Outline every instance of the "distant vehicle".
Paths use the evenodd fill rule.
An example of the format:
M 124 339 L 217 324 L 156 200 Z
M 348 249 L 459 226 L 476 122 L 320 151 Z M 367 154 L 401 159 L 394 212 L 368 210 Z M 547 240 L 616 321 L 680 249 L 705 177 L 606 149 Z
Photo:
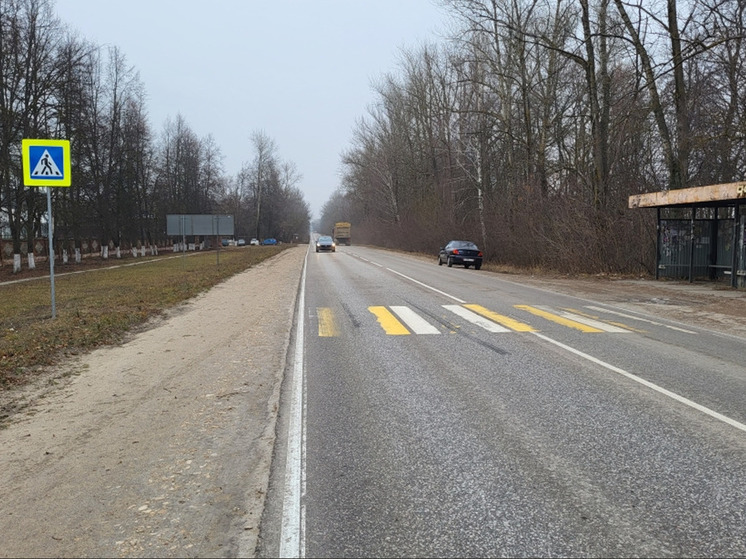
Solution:
M 228 239 L 222 239 L 221 242 L 222 246 L 225 246 L 223 247 L 229 246 L 230 240 Z
M 238 239 L 237 245 L 239 246 L 243 246 L 247 244 L 246 243 L 245 239 Z
M 337 245 L 345 245 L 350 246 L 351 242 L 351 224 L 348 222 L 336 222 L 333 231 L 333 237 Z
M 320 236 L 316 242 L 316 252 L 326 251 L 335 252 L 336 250 L 336 245 L 334 241 L 331 236 Z
M 253 246 L 258 246 L 260 243 L 258 239 L 254 238 L 252 238 L 249 244 Z
M 267 238 L 262 241 L 262 245 L 275 245 L 277 244 L 277 240 L 274 238 Z
M 483 261 L 483 254 L 478 248 L 476 244 L 469 241 L 453 240 L 440 249 L 438 260 L 438 264 L 442 266 L 445 262 L 450 268 L 455 264 L 463 265 L 466 269 L 473 265 L 476 271 L 480 269 Z

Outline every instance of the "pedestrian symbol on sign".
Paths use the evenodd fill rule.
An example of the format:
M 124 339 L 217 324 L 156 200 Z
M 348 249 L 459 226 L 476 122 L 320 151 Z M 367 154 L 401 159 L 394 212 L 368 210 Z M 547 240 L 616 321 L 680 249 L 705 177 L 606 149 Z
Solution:
M 62 177 L 62 173 L 52 157 L 51 156 L 48 149 L 45 149 L 41 157 L 31 173 L 31 178 L 45 178 Z

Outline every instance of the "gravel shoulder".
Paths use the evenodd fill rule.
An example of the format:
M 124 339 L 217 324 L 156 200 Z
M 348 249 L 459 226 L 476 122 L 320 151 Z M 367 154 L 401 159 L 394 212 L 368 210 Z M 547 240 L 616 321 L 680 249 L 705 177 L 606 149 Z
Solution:
M 0 406 L 12 410 L 11 418 L 0 427 L 0 557 L 114 556 L 119 557 L 254 556 L 271 464 L 280 395 L 306 247 L 295 247 L 234 277 L 132 335 L 126 343 L 79 356 L 42 375 L 36 385 L 0 394 Z M 554 290 L 645 313 L 746 338 L 746 292 L 711 285 L 639 280 L 541 278 L 536 276 L 502 274 L 504 279 Z
M 274 428 L 305 248 L 297 246 L 230 279 L 135 334 L 121 346 L 104 348 L 64 363 L 46 374 L 33 386 L 1 395 L 5 404 L 18 410 L 0 432 L 0 535 L 0 557 L 82 556 L 164 556 L 254 556 L 274 442 Z

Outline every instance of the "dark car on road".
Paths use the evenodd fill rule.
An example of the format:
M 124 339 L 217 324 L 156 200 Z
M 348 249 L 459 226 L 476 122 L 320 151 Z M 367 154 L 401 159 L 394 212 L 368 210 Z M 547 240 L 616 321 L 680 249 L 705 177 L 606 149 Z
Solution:
M 277 245 L 278 243 L 276 239 L 274 238 L 267 238 L 262 241 L 262 245 Z
M 336 245 L 334 241 L 331 236 L 320 236 L 316 242 L 316 252 L 327 251 L 336 252 Z
M 480 270 L 483 259 L 483 254 L 475 243 L 469 241 L 453 240 L 440 249 L 438 260 L 439 265 L 447 264 L 451 268 L 454 264 L 463 265 L 466 269 L 473 265 L 476 270 Z

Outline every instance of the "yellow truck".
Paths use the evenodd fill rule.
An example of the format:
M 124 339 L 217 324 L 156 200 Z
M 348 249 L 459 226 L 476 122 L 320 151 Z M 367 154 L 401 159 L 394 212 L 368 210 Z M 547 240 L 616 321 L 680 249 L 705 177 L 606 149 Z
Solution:
M 348 222 L 338 222 L 334 224 L 333 236 L 337 245 L 346 244 L 344 245 L 350 246 L 351 242 L 351 224 Z

